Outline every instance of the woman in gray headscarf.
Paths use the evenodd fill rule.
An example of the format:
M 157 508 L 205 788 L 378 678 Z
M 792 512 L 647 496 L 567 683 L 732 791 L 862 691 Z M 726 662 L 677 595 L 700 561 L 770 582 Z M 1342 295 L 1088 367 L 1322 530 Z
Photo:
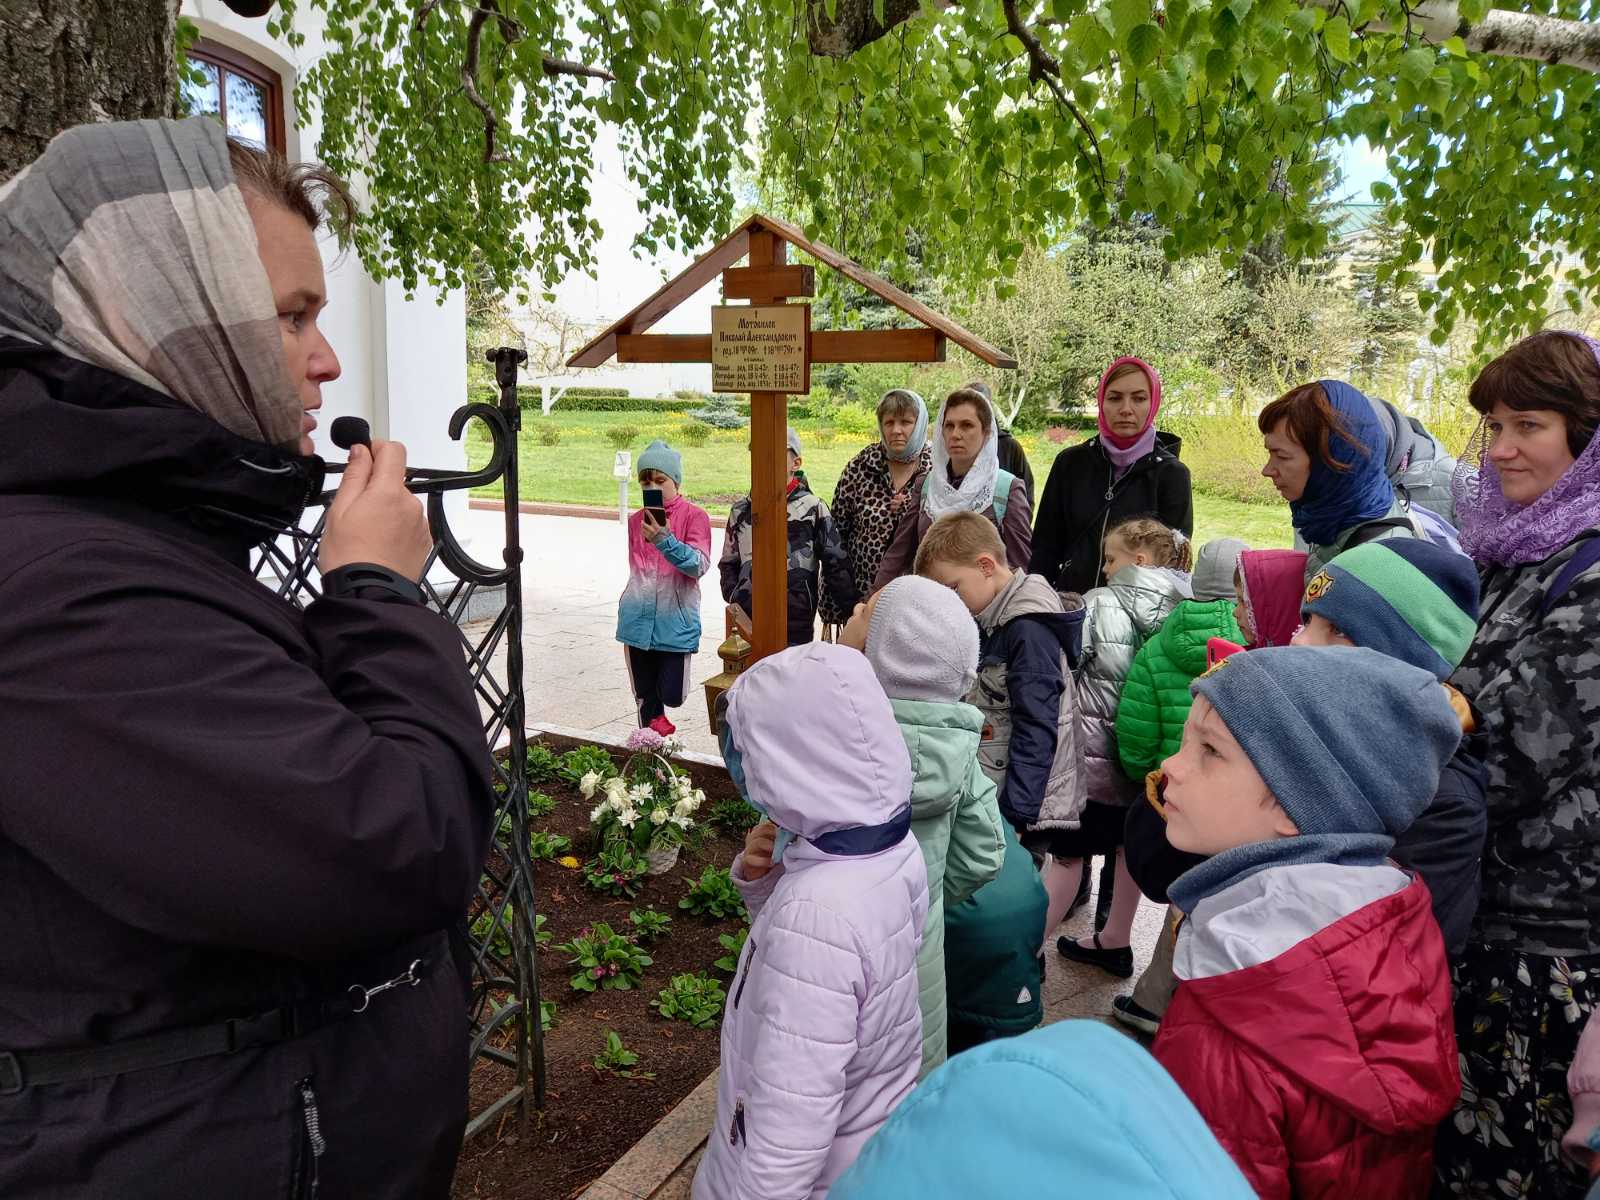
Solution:
M 851 566 L 856 592 L 863 599 L 869 596 L 882 558 L 903 515 L 918 503 L 924 478 L 933 461 L 928 436 L 928 410 L 922 397 L 911 389 L 897 388 L 885 392 L 876 409 L 881 438 L 859 452 L 842 471 L 830 509 Z M 852 614 L 836 610 L 825 588 L 821 608 L 824 624 L 843 625 Z
M 295 522 L 324 479 L 308 434 L 338 361 L 315 325 L 325 300 L 317 201 L 344 194 L 330 177 L 228 142 L 217 123 L 202 119 L 83 126 L 66 132 L 0 192 L 0 659 L 0 1155 L 0 1196 L 257 1197 L 445 1197 L 458 1153 L 467 1102 L 466 994 L 448 939 L 474 893 L 494 808 L 484 742 L 456 631 L 417 601 L 430 538 L 397 442 L 353 451 L 321 545 L 322 596 L 302 612 L 248 574 L 250 550 Z

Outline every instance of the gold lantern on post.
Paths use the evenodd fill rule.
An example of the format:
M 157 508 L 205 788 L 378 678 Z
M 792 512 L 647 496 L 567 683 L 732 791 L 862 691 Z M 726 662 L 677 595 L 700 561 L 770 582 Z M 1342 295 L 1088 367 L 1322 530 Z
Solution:
M 748 638 L 750 630 L 742 610 L 735 605 L 729 605 L 726 614 L 725 641 L 717 648 L 724 670 L 704 683 L 710 729 L 714 736 L 720 735 L 717 707 L 719 698 L 731 687 L 738 676 L 749 664 L 752 646 Z

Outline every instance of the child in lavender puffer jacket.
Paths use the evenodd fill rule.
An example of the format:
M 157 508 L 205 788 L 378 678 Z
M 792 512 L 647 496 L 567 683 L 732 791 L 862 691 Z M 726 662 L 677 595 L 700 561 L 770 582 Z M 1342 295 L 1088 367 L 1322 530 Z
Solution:
M 727 694 L 721 734 L 725 762 L 740 792 L 769 818 L 750 833 L 732 872 L 753 919 L 723 1017 L 716 1121 L 691 1190 L 694 1200 L 804 1200 L 823 1197 L 915 1084 L 922 1055 L 916 960 L 929 903 L 923 856 L 910 832 L 912 775 L 909 754 L 889 701 L 864 656 L 843 646 L 815 643 L 786 650 L 746 670 Z

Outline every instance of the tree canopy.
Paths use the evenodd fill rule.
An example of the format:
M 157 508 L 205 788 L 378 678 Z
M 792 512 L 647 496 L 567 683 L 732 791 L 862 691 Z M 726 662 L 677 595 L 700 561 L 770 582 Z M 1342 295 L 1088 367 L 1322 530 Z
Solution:
M 307 6 L 325 15 L 328 50 L 303 80 L 301 99 L 321 110 L 324 158 L 365 181 L 371 203 L 358 248 L 373 271 L 454 284 L 475 249 L 500 287 L 551 286 L 569 269 L 592 268 L 598 229 L 586 213 L 595 139 L 603 122 L 619 128 L 628 177 L 646 211 L 642 247 L 696 249 L 731 223 L 734 180 L 751 165 L 817 238 L 889 271 L 916 266 L 975 294 L 1010 277 L 1027 250 L 1056 245 L 1070 228 L 1148 220 L 1167 231 L 1162 248 L 1172 260 L 1215 253 L 1228 262 L 1277 237 L 1291 258 L 1323 253 L 1329 232 L 1313 211 L 1330 178 L 1333 138 L 1362 135 L 1387 152 L 1395 187 L 1376 189 L 1400 235 L 1380 272 L 1403 272 L 1426 252 L 1439 264 L 1438 292 L 1424 293 L 1441 338 L 1464 316 L 1501 336 L 1538 324 L 1561 298 L 1576 309 L 1600 285 L 1597 77 L 1591 70 L 1481 52 L 1487 0 L 1463 0 L 1444 40 L 1439 18 L 1393 0 L 975 0 L 717 0 L 423 0 L 418 6 L 351 0 L 284 0 L 277 22 L 289 28 Z M 1551 57 L 1593 66 L 1600 29 L 1569 24 Z M 1558 0 L 1553 16 L 1584 20 L 1587 4 Z

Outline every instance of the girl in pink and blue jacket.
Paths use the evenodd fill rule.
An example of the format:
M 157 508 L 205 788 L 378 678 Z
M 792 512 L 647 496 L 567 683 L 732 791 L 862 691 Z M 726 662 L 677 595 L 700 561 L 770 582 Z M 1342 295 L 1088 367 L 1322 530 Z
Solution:
M 721 732 L 725 763 L 740 792 L 769 818 L 751 832 L 732 872 L 753 921 L 729 995 L 722 1028 L 717 1117 L 691 1191 L 695 1200 L 820 1200 L 914 1086 L 922 1059 L 916 961 L 928 906 L 925 860 L 910 830 L 912 775 L 909 753 L 889 702 L 865 656 L 841 645 L 815 643 L 786 650 L 746 670 L 727 694 Z
M 641 453 L 638 465 L 641 486 L 661 489 L 667 518 L 664 526 L 642 507 L 628 519 L 630 577 L 619 602 L 616 638 L 624 644 L 629 676 L 638 707 L 640 725 L 667 737 L 677 730 L 666 716 L 666 708 L 680 706 L 686 697 L 690 661 L 699 648 L 701 636 L 700 579 L 710 567 L 711 534 L 708 513 L 681 496 L 682 456 L 663 441 L 655 440 Z

